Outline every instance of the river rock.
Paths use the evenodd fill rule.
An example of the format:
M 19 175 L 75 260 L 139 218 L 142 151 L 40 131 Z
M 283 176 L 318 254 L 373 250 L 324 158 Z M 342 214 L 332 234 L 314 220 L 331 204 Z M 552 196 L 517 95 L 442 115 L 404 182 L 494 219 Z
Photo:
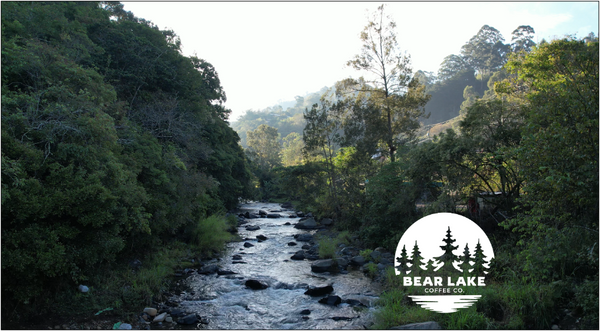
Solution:
M 298 250 L 293 256 L 292 255 L 290 259 L 295 260 L 304 260 L 305 258 L 305 254 L 303 250 Z
M 301 211 L 297 211 L 296 213 L 297 217 L 303 217 L 305 216 L 303 212 Z
M 282 216 L 279 214 L 271 213 L 273 214 L 269 214 L 268 213 L 267 218 L 271 218 L 276 219 L 274 218 L 279 218 Z
M 236 260 L 242 260 L 242 256 L 241 256 L 237 254 L 236 254 L 232 256 L 232 260 L 238 261 Z
M 334 296 L 329 296 L 325 298 L 320 299 L 318 302 L 324 304 L 330 305 L 332 306 L 336 306 L 342 302 L 341 298 L 338 296 L 332 295 Z
M 308 289 L 308 290 L 303 294 L 315 297 L 316 296 L 323 296 L 332 292 L 333 292 L 333 286 L 329 285 L 328 286 L 318 287 L 313 287 Z
M 342 255 L 353 256 L 358 255 L 359 252 L 358 249 L 355 248 L 351 246 L 347 246 L 347 247 L 342 248 L 340 252 Z
M 288 242 L 287 245 L 290 246 L 295 246 L 298 244 L 295 242 Z
M 320 223 L 325 226 L 329 226 L 333 224 L 333 220 L 329 218 L 325 218 L 321 220 Z
M 158 315 L 154 318 L 152 322 L 155 323 L 159 322 L 163 322 L 166 318 L 167 317 L 167 313 L 165 312 L 163 313 L 162 313 Z
M 189 325 L 198 323 L 199 321 L 198 317 L 194 314 L 189 314 L 177 320 L 177 323 L 185 325 Z
M 268 288 L 268 285 L 260 281 L 250 279 L 252 280 L 247 280 L 245 284 L 247 288 L 249 288 L 255 290 L 265 289 Z
M 318 225 L 314 219 L 315 218 L 307 218 L 309 219 L 302 220 L 295 225 L 294 227 L 298 229 L 315 229 L 319 226 Z
M 394 330 L 438 330 L 442 329 L 440 325 L 437 322 L 433 321 L 429 321 L 427 322 L 415 323 L 404 325 L 392 327 L 389 329 Z
M 324 260 L 320 260 L 316 262 L 315 262 L 311 265 L 311 269 L 312 271 L 317 273 L 326 272 L 330 272 L 335 271 L 335 266 L 336 268 L 335 262 L 331 259 L 326 259 Z
M 264 210 L 259 210 L 259 215 L 261 216 L 265 216 L 269 214 Z
M 218 266 L 213 264 L 214 265 L 209 265 L 204 267 L 198 271 L 199 274 L 203 274 L 205 275 L 217 273 L 217 272 L 219 268 Z
M 246 264 L 246 262 L 237 260 L 233 261 L 232 260 L 232 264 Z
M 253 247 L 254 245 L 248 242 L 245 242 L 244 245 L 244 247 L 249 248 L 249 247 Z
M 119 327 L 118 329 L 121 330 L 132 330 L 132 325 L 127 323 L 122 323 Z
M 286 223 L 283 224 L 285 225 L 291 225 L 291 223 L 290 222 L 286 222 Z
M 306 233 L 302 233 L 304 234 L 299 234 L 294 236 L 297 241 L 303 242 L 307 242 L 313 240 L 313 235 Z
M 261 228 L 257 225 L 250 225 L 252 226 L 248 226 L 244 227 L 247 229 L 245 230 L 251 231 L 255 231 L 260 229 Z
M 330 318 L 336 321 L 344 320 L 345 321 L 350 321 L 354 318 L 352 317 L 339 316 L 335 316 Z
M 380 263 L 385 265 L 388 266 L 392 266 L 394 264 L 392 259 L 391 258 L 389 259 L 385 258 L 381 258 L 380 261 Z
M 306 214 L 305 217 L 313 217 L 313 216 L 312 212 L 310 212 Z
M 147 314 L 148 314 L 148 315 L 153 317 L 157 315 L 157 310 L 156 308 L 152 308 L 148 307 L 150 308 L 146 308 L 142 311 Z
M 261 234 L 261 235 L 256 236 L 257 239 L 263 241 L 268 239 L 267 237 Z
M 358 300 L 354 299 L 345 299 L 341 301 L 351 306 L 367 307 L 363 304 L 363 303 Z
M 227 275 L 236 274 L 235 272 L 228 270 L 221 270 L 221 269 L 217 271 L 217 274 L 220 275 Z
M 304 244 L 301 248 L 307 250 L 311 248 L 312 247 L 308 244 Z
M 310 315 L 311 311 L 307 309 L 305 309 L 301 311 L 300 314 L 301 315 Z
M 173 317 L 181 317 L 185 316 L 185 311 L 184 311 L 180 309 L 173 309 L 170 311 L 170 315 Z
M 379 260 L 381 256 L 381 252 L 379 251 L 374 251 L 370 253 L 370 256 L 373 261 L 377 261 Z
M 294 208 L 293 207 L 292 203 L 290 202 L 286 202 L 282 204 L 281 203 L 281 208 L 290 209 Z
M 340 268 L 345 268 L 349 265 L 349 261 L 347 259 L 343 258 L 336 258 L 335 260 L 337 264 Z
M 361 266 L 365 264 L 366 262 L 365 258 L 359 255 L 353 257 L 352 258 L 349 263 L 350 265 L 357 266 Z

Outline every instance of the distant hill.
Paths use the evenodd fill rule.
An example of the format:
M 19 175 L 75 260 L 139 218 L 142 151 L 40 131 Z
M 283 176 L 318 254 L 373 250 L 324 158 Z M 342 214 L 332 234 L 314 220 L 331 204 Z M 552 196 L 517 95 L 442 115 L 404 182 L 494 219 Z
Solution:
M 231 122 L 230 126 L 237 132 L 241 139 L 242 146 L 246 149 L 246 132 L 253 131 L 261 124 L 266 124 L 277 129 L 282 139 L 291 133 L 296 132 L 302 134 L 305 124 L 303 114 L 305 109 L 310 107 L 319 101 L 321 95 L 327 91 L 329 87 L 323 87 L 321 90 L 301 96 L 296 96 L 294 101 L 286 101 L 274 106 L 259 110 L 247 110 L 245 114 L 240 117 L 235 122 Z

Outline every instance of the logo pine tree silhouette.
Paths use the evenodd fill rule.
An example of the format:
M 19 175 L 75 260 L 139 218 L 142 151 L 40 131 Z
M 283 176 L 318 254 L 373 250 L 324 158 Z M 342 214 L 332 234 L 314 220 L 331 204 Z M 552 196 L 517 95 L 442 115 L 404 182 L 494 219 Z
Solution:
M 458 245 L 451 245 L 457 240 L 452 238 L 450 227 L 449 226 L 447 232 L 445 239 L 442 241 L 446 244 L 439 247 L 445 252 L 441 256 L 433 258 L 439 263 L 443 263 L 443 266 L 439 268 L 436 272 L 442 273 L 443 275 L 447 275 L 456 274 L 459 270 L 454 267 L 453 262 L 459 261 L 459 257 L 452 252 L 457 249 L 458 249 Z

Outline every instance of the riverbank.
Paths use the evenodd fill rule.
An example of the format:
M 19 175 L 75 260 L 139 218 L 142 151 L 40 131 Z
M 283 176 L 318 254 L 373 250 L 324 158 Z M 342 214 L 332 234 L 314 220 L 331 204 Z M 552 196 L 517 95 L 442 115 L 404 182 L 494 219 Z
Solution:
M 101 265 L 87 279 L 75 284 L 65 281 L 57 289 L 49 289 L 46 295 L 32 302 L 26 302 L 16 307 L 2 319 L 2 329 L 112 329 L 114 324 L 118 322 L 133 324 L 140 322 L 139 315 L 144 308 L 157 305 L 170 295 L 169 291 L 193 270 L 199 270 L 205 263 L 201 261 L 220 255 L 226 242 L 238 239 L 234 234 L 238 224 L 235 217 L 213 215 L 195 225 L 182 237 L 168 242 L 156 243 L 153 249 L 126 255 L 122 259 Z M 143 330 L 146 325 L 136 325 Z

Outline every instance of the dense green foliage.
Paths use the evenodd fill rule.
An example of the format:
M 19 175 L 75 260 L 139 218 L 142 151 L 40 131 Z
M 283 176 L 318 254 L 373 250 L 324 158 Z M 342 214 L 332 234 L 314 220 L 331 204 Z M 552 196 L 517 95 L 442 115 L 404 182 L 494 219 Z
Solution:
M 119 3 L 75 2 L 4 2 L 2 8 L 2 271 L 3 313 L 16 311 L 19 305 L 46 300 L 65 284 L 72 288 L 89 279 L 98 266 L 142 254 L 180 236 L 209 249 L 198 232 L 211 231 L 215 218 L 206 217 L 236 207 L 239 197 L 249 194 L 249 173 L 239 138 L 226 122 L 229 111 L 221 106 L 225 98 L 215 68 L 200 58 L 183 56 L 180 51 L 180 41 L 172 31 L 161 31 L 151 23 L 125 12 Z

